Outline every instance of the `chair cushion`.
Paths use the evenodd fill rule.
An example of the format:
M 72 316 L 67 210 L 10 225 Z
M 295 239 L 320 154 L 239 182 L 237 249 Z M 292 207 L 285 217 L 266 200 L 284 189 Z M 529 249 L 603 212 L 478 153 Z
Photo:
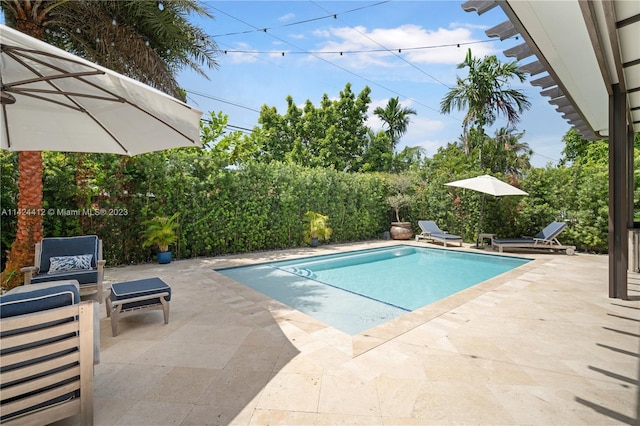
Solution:
M 40 268 L 40 273 L 47 273 L 50 268 L 50 257 L 70 256 L 92 254 L 91 267 L 94 268 L 97 266 L 99 243 L 99 238 L 95 235 L 87 235 L 87 236 L 44 238 L 41 243 Z
M 25 285 L 17 287 L 0 296 L 0 318 L 4 318 L 9 317 L 47 310 L 79 303 L 80 299 L 78 285 L 77 281 L 69 280 L 62 282 L 56 282 L 37 284 Z
M 52 274 L 60 272 L 64 272 L 82 270 L 90 270 L 93 256 L 92 254 L 86 254 L 84 255 L 62 256 L 49 257 L 50 265 L 48 272 L 48 274 Z
M 160 303 L 160 297 L 153 298 L 152 295 L 168 291 L 169 295 L 164 297 L 166 301 L 170 301 L 171 297 L 171 287 L 158 277 L 146 279 L 119 283 L 112 284 L 110 297 L 112 301 L 120 300 L 120 301 L 138 297 L 149 296 L 149 299 L 131 303 L 125 303 L 122 305 L 123 309 L 129 309 L 137 307 Z
M 25 285 L 14 288 L 0 297 L 0 317 L 5 318 L 34 313 L 46 310 L 77 304 L 80 300 L 77 281 L 70 281 Z M 26 359 L 13 364 L 5 364 L 0 367 L 0 371 L 4 374 L 17 370 L 33 367 L 34 375 L 28 379 L 23 378 L 3 383 L 3 388 L 21 384 L 30 380 L 50 376 L 69 367 L 58 367 L 54 369 L 42 370 L 42 366 L 46 365 L 46 361 L 77 351 L 77 348 L 70 348 L 53 354 L 49 354 L 39 358 Z M 0 352 L 3 356 L 24 351 L 28 349 L 38 348 L 73 337 L 75 333 L 71 332 L 67 334 L 30 341 L 21 345 L 8 348 L 0 347 Z M 1 415 L 0 421 L 4 422 L 9 419 L 74 398 L 79 396 L 79 391 L 72 391 L 65 394 L 25 408 L 9 415 Z M 3 331 L 0 333 L 3 337 L 19 335 L 75 320 L 72 318 L 54 321 L 46 324 L 38 324 L 7 332 Z M 49 388 L 57 387 L 76 379 L 72 377 L 58 383 L 52 383 L 47 387 L 31 392 L 35 394 L 39 392 L 45 393 Z M 19 402 L 25 395 L 21 394 L 11 398 L 3 399 L 3 404 L 9 404 L 14 401 Z
M 80 285 L 89 284 L 94 284 L 98 282 L 98 273 L 96 269 L 89 270 L 64 271 L 51 274 L 47 273 L 42 273 L 34 275 L 31 280 L 32 284 L 53 281 L 77 280 Z

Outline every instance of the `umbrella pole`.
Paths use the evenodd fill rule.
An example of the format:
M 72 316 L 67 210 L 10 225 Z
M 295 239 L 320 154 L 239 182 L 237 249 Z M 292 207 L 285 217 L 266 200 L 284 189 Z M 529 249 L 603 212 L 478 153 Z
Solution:
M 485 195 L 486 194 L 482 193 L 481 200 L 481 204 L 479 214 L 478 227 L 476 243 L 476 248 L 479 248 L 481 228 L 482 219 L 485 200 Z

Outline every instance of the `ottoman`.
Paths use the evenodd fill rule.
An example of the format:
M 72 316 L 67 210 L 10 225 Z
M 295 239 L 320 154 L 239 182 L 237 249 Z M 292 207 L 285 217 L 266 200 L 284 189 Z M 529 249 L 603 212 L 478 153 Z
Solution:
M 148 310 L 162 310 L 164 315 L 164 321 L 167 325 L 169 321 L 169 303 L 171 296 L 171 288 L 158 277 L 145 279 L 112 284 L 110 294 L 106 299 L 107 317 L 111 317 L 112 333 L 114 337 L 118 334 L 117 325 L 120 318 L 126 315 Z

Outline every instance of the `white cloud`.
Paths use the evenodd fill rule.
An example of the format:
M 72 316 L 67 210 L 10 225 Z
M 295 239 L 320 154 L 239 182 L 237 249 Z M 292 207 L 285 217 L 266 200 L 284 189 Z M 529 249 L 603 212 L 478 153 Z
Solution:
M 259 59 L 256 55 L 242 52 L 229 52 L 222 57 L 221 61 L 228 60 L 233 64 L 250 63 L 254 63 Z M 237 42 L 233 47 L 233 49 L 229 49 L 230 51 L 235 50 L 240 50 L 244 51 L 253 50 L 249 44 L 242 42 Z
M 467 50 L 465 43 L 470 43 L 480 41 L 473 37 L 470 29 L 461 27 L 451 29 L 439 28 L 435 30 L 429 30 L 415 24 L 406 24 L 393 28 L 378 28 L 370 30 L 363 26 L 333 28 L 314 32 L 315 36 L 326 40 L 321 40 L 319 50 L 323 52 L 349 52 L 368 51 L 359 53 L 349 53 L 343 55 L 344 61 L 349 61 L 347 65 L 357 68 L 376 66 L 388 67 L 397 66 L 397 59 L 393 56 L 400 55 L 407 60 L 417 65 L 424 64 L 457 64 L 463 60 Z M 492 47 L 493 43 L 477 43 L 472 46 L 474 56 L 483 56 L 489 54 L 494 54 L 499 51 Z M 393 52 L 383 51 L 390 48 Z M 383 50 L 378 52 L 370 52 L 376 50 Z
M 487 25 L 475 24 L 463 22 L 450 22 L 449 27 L 454 29 L 459 28 L 464 28 L 474 30 L 481 30 L 483 31 L 489 28 Z
M 294 13 L 288 13 L 278 18 L 278 21 L 283 22 L 289 21 L 290 20 L 296 17 Z

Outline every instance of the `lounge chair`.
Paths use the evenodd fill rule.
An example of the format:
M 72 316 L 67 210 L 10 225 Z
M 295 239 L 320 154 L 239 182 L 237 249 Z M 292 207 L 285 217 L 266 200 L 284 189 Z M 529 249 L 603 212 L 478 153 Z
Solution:
M 416 235 L 415 240 L 418 241 L 422 239 L 441 242 L 446 248 L 448 243 L 452 243 L 457 242 L 462 247 L 462 237 L 456 235 L 450 234 L 445 231 L 442 231 L 434 221 L 421 220 L 417 222 L 423 233 Z
M 533 237 L 511 238 L 498 239 L 492 238 L 492 247 L 495 251 L 496 247 L 502 253 L 504 249 L 511 249 L 515 248 L 526 249 L 543 249 L 565 251 L 567 255 L 571 255 L 575 254 L 576 246 L 568 246 L 561 244 L 556 237 L 566 228 L 566 223 L 562 222 L 553 222 Z
M 0 296 L 0 348 L 2 367 L 2 390 L 0 394 L 0 423 L 8 425 L 38 425 L 49 424 L 76 415 L 76 423 L 84 425 L 93 425 L 93 398 L 94 366 L 99 360 L 100 324 L 96 301 L 80 301 L 79 286 L 76 280 L 41 283 L 17 287 Z
M 25 285 L 54 281 L 75 280 L 79 282 L 81 296 L 88 296 L 95 297 L 99 303 L 103 303 L 103 280 L 105 261 L 102 257 L 102 241 L 95 235 L 87 235 L 71 237 L 53 237 L 45 238 L 35 246 L 35 265 L 22 268 Z

